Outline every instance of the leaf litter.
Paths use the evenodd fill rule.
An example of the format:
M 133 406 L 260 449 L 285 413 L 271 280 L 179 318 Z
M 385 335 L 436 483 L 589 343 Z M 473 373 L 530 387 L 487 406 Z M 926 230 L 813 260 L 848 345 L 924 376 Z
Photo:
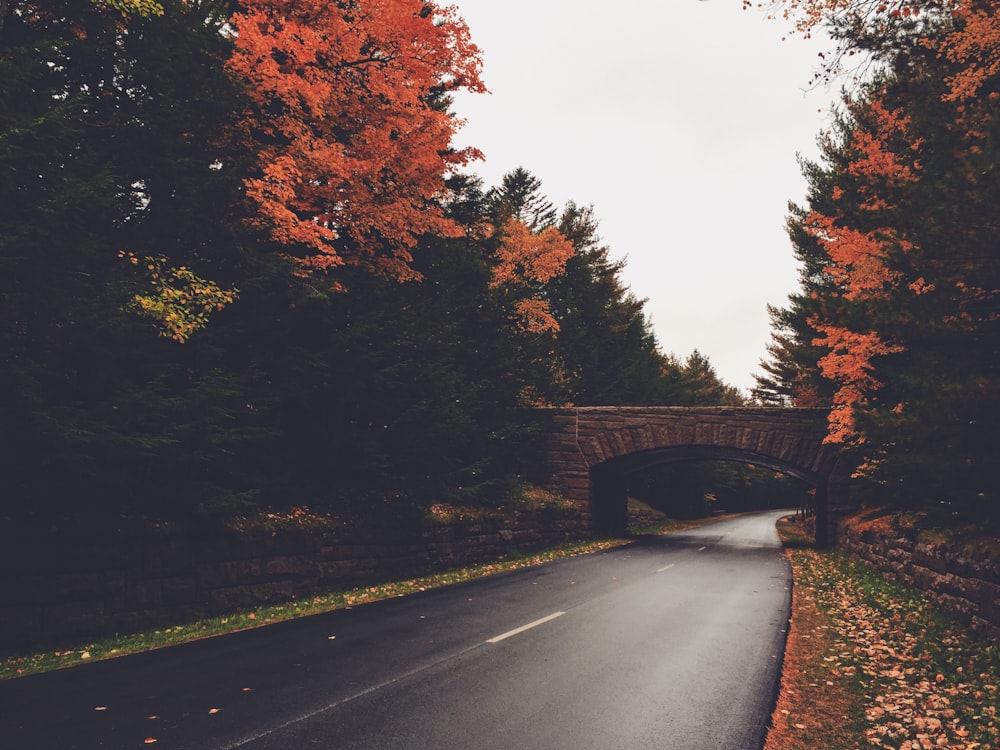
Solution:
M 793 549 L 791 553 L 797 595 L 815 605 L 825 617 L 826 626 L 812 623 L 815 632 L 798 632 L 798 644 L 814 638 L 823 643 L 823 655 L 811 655 L 812 664 L 800 669 L 810 674 L 811 683 L 796 686 L 792 695 L 779 703 L 774 726 L 784 723 L 801 731 L 810 727 L 810 716 L 829 685 L 853 695 L 864 716 L 857 717 L 858 736 L 836 747 L 902 750 L 930 750 L 936 748 L 975 750 L 1000 747 L 1000 727 L 997 714 L 1000 655 L 995 647 L 969 634 L 968 629 L 935 609 L 915 591 L 885 581 L 876 571 L 843 553 Z

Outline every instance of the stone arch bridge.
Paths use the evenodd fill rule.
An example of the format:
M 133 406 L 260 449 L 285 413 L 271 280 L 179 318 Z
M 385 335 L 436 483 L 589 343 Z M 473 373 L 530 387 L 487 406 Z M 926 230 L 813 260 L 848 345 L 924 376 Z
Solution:
M 831 540 L 830 506 L 846 505 L 847 486 L 853 466 L 843 457 L 839 447 L 823 443 L 827 426 L 827 409 L 716 407 L 577 407 L 541 409 L 550 419 L 546 444 L 552 488 L 569 498 L 588 503 L 594 530 L 610 533 L 624 532 L 627 516 L 627 480 L 630 475 L 658 465 L 680 461 L 706 459 L 727 460 L 767 467 L 797 478 L 815 487 L 816 534 L 817 546 L 827 546 Z

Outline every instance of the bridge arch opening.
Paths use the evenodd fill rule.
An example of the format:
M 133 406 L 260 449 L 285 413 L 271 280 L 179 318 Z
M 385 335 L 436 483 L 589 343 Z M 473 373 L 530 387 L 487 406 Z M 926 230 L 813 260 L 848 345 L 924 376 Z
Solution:
M 828 413 L 819 409 L 789 409 L 757 407 L 566 407 L 544 410 L 548 423 L 546 448 L 552 487 L 569 498 L 588 503 L 595 532 L 624 533 L 627 517 L 628 478 L 648 468 L 680 461 L 703 460 L 735 461 L 768 468 L 799 479 L 815 488 L 816 545 L 828 546 L 831 535 L 830 506 L 842 505 L 848 497 L 851 462 L 839 447 L 825 443 Z
M 802 488 L 795 503 L 797 507 L 808 506 L 817 513 L 826 513 L 825 477 L 792 463 L 751 451 L 721 446 L 685 445 L 646 450 L 615 457 L 590 467 L 590 509 L 593 526 L 597 532 L 613 535 L 624 534 L 627 529 L 629 497 L 644 494 L 634 488 L 658 468 L 681 464 L 701 464 L 736 463 L 759 469 L 767 469 L 777 474 L 793 478 Z M 660 478 L 660 486 L 654 491 L 668 495 L 672 490 L 667 479 Z M 683 514 L 683 500 L 673 508 Z M 658 505 L 661 510 L 666 510 L 669 502 Z M 826 539 L 817 539 L 818 544 L 826 544 Z

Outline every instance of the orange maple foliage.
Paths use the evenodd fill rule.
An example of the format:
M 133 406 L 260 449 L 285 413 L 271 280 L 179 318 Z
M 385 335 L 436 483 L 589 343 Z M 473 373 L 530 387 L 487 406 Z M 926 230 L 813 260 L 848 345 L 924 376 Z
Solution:
M 945 33 L 930 35 L 921 40 L 925 46 L 959 67 L 957 72 L 946 79 L 949 89 L 944 98 L 948 100 L 967 101 L 976 97 L 984 83 L 1000 73 L 1000 0 L 743 0 L 743 8 L 760 7 L 771 9 L 771 13 L 793 22 L 797 31 L 808 35 L 812 29 L 821 26 L 829 16 L 848 13 L 871 22 L 880 19 L 914 19 L 922 15 L 931 15 L 949 22 Z
M 844 327 L 826 324 L 814 317 L 809 323 L 824 336 L 814 339 L 813 344 L 830 350 L 819 361 L 819 367 L 825 377 L 840 384 L 833 398 L 833 407 L 828 418 L 829 430 L 824 442 L 857 444 L 865 441 L 856 425 L 854 410 L 868 404 L 870 394 L 881 388 L 883 384 L 873 376 L 873 358 L 903 351 L 903 347 L 885 342 L 873 331 L 862 333 L 853 332 Z
M 547 282 L 564 271 L 566 263 L 575 251 L 572 243 L 556 227 L 548 227 L 535 234 L 527 225 L 516 219 L 510 219 L 501 227 L 492 275 L 491 284 L 494 288 L 503 287 L 519 295 L 526 295 L 514 302 L 514 315 L 520 330 L 531 333 L 556 332 L 559 328 L 558 323 L 551 313 L 548 302 L 533 293 L 535 288 Z
M 899 188 L 919 180 L 918 157 L 922 143 L 909 137 L 910 118 L 899 109 L 888 109 L 877 95 L 867 101 L 862 121 L 856 123 L 850 135 L 852 158 L 844 171 L 855 179 L 860 209 L 876 213 L 894 209 Z M 886 262 L 887 255 L 894 251 L 909 252 L 913 250 L 912 243 L 902 238 L 891 227 L 863 231 L 844 225 L 838 218 L 813 211 L 806 218 L 804 225 L 807 231 L 822 244 L 832 263 L 825 270 L 838 285 L 844 298 L 850 300 L 882 296 L 886 289 L 900 280 L 900 274 L 890 269 Z M 834 186 L 833 197 L 839 204 L 845 192 L 840 186 Z
M 885 289 L 899 280 L 900 274 L 889 269 L 885 261 L 886 245 L 893 244 L 904 249 L 909 248 L 909 244 L 894 238 L 892 230 L 886 229 L 877 231 L 863 232 L 847 227 L 838 226 L 835 218 L 823 215 L 814 211 L 809 214 L 804 225 L 807 229 L 824 247 L 832 263 L 824 269 L 838 285 L 844 298 L 850 300 L 866 297 L 881 296 Z
M 890 258 L 898 259 L 913 253 L 915 246 L 892 227 L 892 214 L 902 190 L 920 179 L 919 155 L 922 143 L 910 135 L 911 120 L 901 109 L 891 109 L 883 103 L 884 90 L 874 90 L 857 114 L 849 140 L 851 158 L 845 169 L 846 176 L 853 179 L 856 194 L 852 205 L 879 221 L 886 219 L 888 226 L 861 229 L 853 225 L 860 217 L 828 215 L 813 211 L 805 218 L 804 227 L 822 246 L 830 262 L 823 270 L 837 286 L 832 296 L 851 303 L 884 300 L 904 286 L 915 295 L 925 293 L 929 287 L 925 281 L 907 283 L 903 274 L 890 266 Z M 856 410 L 867 408 L 872 394 L 884 386 L 874 375 L 873 358 L 905 350 L 902 346 L 884 341 L 875 331 L 853 331 L 838 321 L 814 317 L 809 324 L 822 335 L 811 342 L 829 351 L 818 362 L 822 375 L 837 385 L 829 418 L 828 442 L 858 444 L 865 440 L 855 421 Z M 846 192 L 838 186 L 832 191 L 836 207 L 844 204 Z
M 346 263 L 363 264 L 399 280 L 415 278 L 410 251 L 421 234 L 456 235 L 457 227 L 445 217 L 438 203 L 447 195 L 444 180 L 450 172 L 481 156 L 476 149 L 452 149 L 451 139 L 463 122 L 447 113 L 447 94 L 462 89 L 482 93 L 481 57 L 456 9 L 418 0 L 245 0 L 231 21 L 236 43 L 228 68 L 247 84 L 250 104 L 238 123 L 237 138 L 259 155 L 259 173 L 246 183 L 247 195 L 255 209 L 255 222 L 308 269 L 324 270 Z
M 515 218 L 505 223 L 500 232 L 500 244 L 497 252 L 492 281 L 493 287 L 504 284 L 538 282 L 543 284 L 563 272 L 566 263 L 575 252 L 572 244 L 556 227 L 548 227 L 535 234 L 527 225 Z
M 916 182 L 919 178 L 919 163 L 914 156 L 920 152 L 922 141 L 910 139 L 908 131 L 912 120 L 901 109 L 889 110 L 879 98 L 875 97 L 868 104 L 869 113 L 864 127 L 858 126 L 851 133 L 851 144 L 856 154 L 847 167 L 847 173 L 863 180 L 860 191 L 865 200 L 860 204 L 861 208 L 874 211 L 889 209 L 896 207 L 889 202 L 895 189 L 908 183 Z
M 546 300 L 531 297 L 516 302 L 514 306 L 515 312 L 515 318 L 521 331 L 529 333 L 539 333 L 550 332 L 555 333 L 559 331 L 559 323 L 552 314 L 549 304 Z
M 996 0 L 979 0 L 975 3 L 963 2 L 953 11 L 957 24 L 940 42 L 939 53 L 950 61 L 959 65 L 960 71 L 946 79 L 950 89 L 945 98 L 949 100 L 965 101 L 976 97 L 984 83 L 1000 74 L 1000 3 Z
M 823 24 L 828 17 L 847 11 L 869 18 L 880 16 L 902 17 L 917 16 L 930 5 L 937 9 L 958 4 L 950 0 L 862 0 L 742 0 L 743 9 L 758 7 L 770 9 L 773 16 L 779 15 L 784 19 L 794 21 L 795 30 L 808 33 L 812 29 Z

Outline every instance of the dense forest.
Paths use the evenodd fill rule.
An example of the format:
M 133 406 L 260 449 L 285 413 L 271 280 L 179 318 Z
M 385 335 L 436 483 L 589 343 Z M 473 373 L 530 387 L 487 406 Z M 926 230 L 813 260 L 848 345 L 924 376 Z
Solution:
M 480 52 L 456 9 L 418 0 L 0 0 L 0 509 L 3 519 L 44 524 L 130 518 L 217 520 L 266 508 L 308 507 L 353 517 L 411 517 L 437 502 L 495 507 L 535 477 L 537 451 L 530 407 L 550 405 L 698 405 L 743 403 L 698 351 L 682 360 L 662 352 L 640 300 L 621 282 L 622 263 L 601 240 L 595 210 L 584 204 L 552 205 L 538 179 L 524 167 L 487 186 L 474 174 L 479 152 L 451 145 L 461 122 L 450 109 L 454 92 L 485 92 Z M 803 163 L 809 195 L 789 210 L 788 231 L 801 271 L 800 289 L 771 313 L 775 330 L 753 398 L 771 406 L 829 406 L 829 440 L 857 456 L 861 495 L 951 520 L 1000 523 L 998 480 L 1000 237 L 997 104 L 1000 100 L 1000 11 L 995 0 L 779 0 L 763 4 L 805 33 L 822 26 L 834 40 L 816 82 L 844 87 L 838 114 L 820 140 L 822 159 Z M 693 514 L 751 496 L 751 469 L 690 464 L 637 479 L 634 494 L 652 498 L 671 485 Z
M 783 307 L 771 309 L 774 334 L 755 395 L 770 405 L 831 406 L 829 440 L 855 452 L 862 496 L 928 515 L 932 520 L 1000 526 L 1000 440 L 1000 172 L 996 163 L 1000 152 L 1000 5 L 994 0 L 792 0 L 782 3 L 804 32 L 822 24 L 837 43 L 819 77 L 845 85 L 837 117 L 820 141 L 822 160 L 802 164 L 809 188 L 805 205 L 793 205 L 787 223 L 796 258 L 801 262 L 800 288 Z
M 20 523 L 103 524 L 113 518 L 214 521 L 265 508 L 303 507 L 354 517 L 408 517 L 434 503 L 497 505 L 538 469 L 529 408 L 542 405 L 713 404 L 743 401 L 697 351 L 684 360 L 662 354 L 644 309 L 619 278 L 623 265 L 600 240 L 597 215 L 586 205 L 553 206 L 530 170 L 515 169 L 498 185 L 484 186 L 472 170 L 479 153 L 450 146 L 458 122 L 449 110 L 453 91 L 483 91 L 480 54 L 454 9 L 409 0 L 44 0 L 6 0 L 0 4 L 0 408 L 0 515 Z

